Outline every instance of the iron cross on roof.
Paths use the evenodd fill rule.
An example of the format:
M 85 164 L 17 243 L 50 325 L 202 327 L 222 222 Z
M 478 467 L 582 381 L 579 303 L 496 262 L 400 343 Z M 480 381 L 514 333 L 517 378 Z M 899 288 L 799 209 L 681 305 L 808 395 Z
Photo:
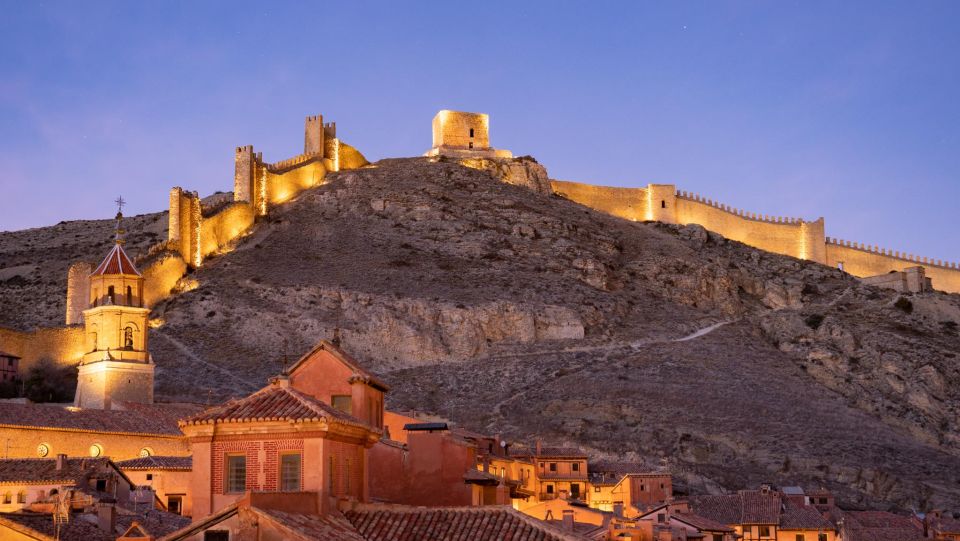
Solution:
M 126 202 L 122 197 L 123 196 L 119 196 L 115 201 L 115 202 L 118 206 L 118 212 L 122 212 L 122 209 Z

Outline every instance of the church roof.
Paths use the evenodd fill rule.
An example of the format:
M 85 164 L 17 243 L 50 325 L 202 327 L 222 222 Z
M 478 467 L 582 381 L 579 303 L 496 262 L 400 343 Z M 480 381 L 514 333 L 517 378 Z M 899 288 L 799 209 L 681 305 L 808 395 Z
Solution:
M 288 386 L 285 381 L 278 379 L 266 387 L 246 397 L 212 408 L 181 421 L 181 426 L 188 425 L 274 421 L 297 421 L 304 422 L 324 420 L 341 424 L 368 427 L 364 422 L 313 397 L 300 392 Z
M 142 276 L 123 249 L 121 244 L 117 242 L 105 258 L 91 275 L 92 276 L 102 275 L 123 274 Z
M 54 429 L 111 433 L 182 436 L 175 420 L 162 414 L 163 405 L 147 406 L 137 410 L 104 410 L 80 408 L 69 408 L 58 405 L 5 403 L 0 409 L 0 427 L 15 427 L 27 429 Z

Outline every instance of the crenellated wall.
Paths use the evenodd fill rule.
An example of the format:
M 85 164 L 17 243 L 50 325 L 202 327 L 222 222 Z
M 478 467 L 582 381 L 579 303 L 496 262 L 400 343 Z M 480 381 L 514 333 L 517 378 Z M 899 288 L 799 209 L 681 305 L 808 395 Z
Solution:
M 893 251 L 826 237 L 823 217 L 813 221 L 746 212 L 692 193 L 676 190 L 675 186 L 667 184 L 651 184 L 644 188 L 617 188 L 553 180 L 551 184 L 554 192 L 578 203 L 612 215 L 632 220 L 650 220 L 680 224 L 698 224 L 725 237 L 763 250 L 809 260 L 836 267 L 841 265 L 846 272 L 857 277 L 868 277 L 906 269 L 913 266 L 923 266 L 935 289 L 948 292 L 960 292 L 960 266 L 956 263 L 937 261 Z
M 637 221 L 645 220 L 679 224 L 699 224 L 730 239 L 769 251 L 824 263 L 826 263 L 824 227 L 823 218 L 810 222 L 793 218 L 776 217 L 745 212 L 694 194 L 677 191 L 673 184 L 651 184 L 644 188 L 624 188 L 600 186 L 553 180 L 551 184 L 555 193 L 586 206 L 620 217 Z
M 675 198 L 675 221 L 680 224 L 698 224 L 727 238 L 741 242 L 764 250 L 826 264 L 824 222 L 822 218 L 812 222 L 808 222 L 801 219 L 772 216 L 746 212 L 687 192 L 678 192 Z
M 826 264 L 836 267 L 842 266 L 843 270 L 853 275 L 862 277 L 879 275 L 894 271 L 901 271 L 910 267 L 923 266 L 926 277 L 931 279 L 932 285 L 935 289 L 951 292 L 960 292 L 960 265 L 955 262 L 945 262 L 873 246 L 842 240 L 826 238 Z

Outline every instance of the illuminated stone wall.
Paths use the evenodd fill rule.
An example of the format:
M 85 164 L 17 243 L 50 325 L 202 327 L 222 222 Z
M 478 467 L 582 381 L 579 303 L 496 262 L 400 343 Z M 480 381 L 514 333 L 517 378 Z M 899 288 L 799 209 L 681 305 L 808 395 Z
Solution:
M 298 156 L 304 160 L 291 167 L 283 167 L 283 162 L 269 166 L 266 175 L 266 192 L 268 205 L 272 205 L 282 203 L 294 197 L 302 191 L 306 189 L 320 184 L 325 176 L 326 170 L 321 159 L 304 156 Z
M 826 248 L 826 264 L 836 267 L 841 265 L 845 271 L 855 276 L 873 276 L 895 271 L 901 271 L 909 267 L 923 266 L 926 277 L 931 279 L 933 288 L 943 291 L 960 292 L 960 266 L 955 262 L 946 262 L 913 255 L 872 246 L 834 239 L 827 239 Z
M 172 290 L 180 279 L 186 273 L 188 266 L 180 254 L 175 252 L 163 252 L 145 266 L 140 269 L 144 279 L 144 305 L 151 308 L 158 302 L 170 296 Z
M 322 155 L 324 150 L 324 137 L 325 133 L 322 114 L 321 115 L 308 116 L 305 121 L 304 155 Z
M 21 375 L 25 375 L 36 362 L 42 359 L 48 359 L 61 364 L 72 365 L 78 362 L 86 351 L 86 337 L 83 326 L 73 326 L 41 328 L 31 331 L 19 331 L 0 327 L 0 341 L 3 345 L 4 350 L 21 357 L 20 366 Z
M 253 207 L 243 202 L 234 202 L 225 207 L 217 213 L 202 220 L 200 228 L 200 254 L 201 260 L 211 254 L 220 250 L 246 231 L 253 225 L 255 217 Z
M 138 457 L 142 448 L 148 447 L 158 456 L 189 456 L 189 446 L 182 436 L 168 436 L 141 434 L 121 434 L 61 429 L 48 429 L 37 427 L 22 427 L 0 426 L 0 441 L 9 441 L 9 458 L 38 458 L 38 446 L 45 443 L 49 450 L 48 457 L 53 457 L 61 453 L 74 457 L 90 456 L 90 447 L 97 443 L 103 448 L 103 455 L 116 460 L 124 460 Z
M 625 188 L 601 186 L 565 181 L 551 180 L 551 185 L 555 193 L 573 201 L 608 214 L 634 221 L 641 221 L 646 220 L 648 201 L 646 189 L 640 188 Z
M 814 222 L 806 222 L 800 219 L 777 217 L 746 212 L 691 194 L 682 192 L 676 196 L 675 224 L 698 224 L 727 238 L 741 242 L 764 250 L 822 263 L 826 263 L 825 248 L 825 239 L 822 218 Z

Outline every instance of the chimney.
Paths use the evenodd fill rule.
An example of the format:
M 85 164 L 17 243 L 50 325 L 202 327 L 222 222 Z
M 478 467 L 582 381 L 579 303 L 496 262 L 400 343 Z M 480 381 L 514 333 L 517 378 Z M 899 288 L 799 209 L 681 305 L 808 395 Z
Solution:
M 116 510 L 114 504 L 101 501 L 98 507 L 98 524 L 100 529 L 112 535 L 115 535 L 116 523 Z
M 66 464 L 67 454 L 57 454 L 56 459 L 56 465 L 55 467 L 57 471 L 63 470 Z
M 562 526 L 565 531 L 574 532 L 574 511 L 567 509 L 562 511 Z
M 617 502 L 613 504 L 613 512 L 615 517 L 619 518 L 623 518 L 623 503 L 621 502 Z
M 542 443 L 539 437 L 536 441 L 536 454 L 537 456 L 541 455 L 542 447 Z

